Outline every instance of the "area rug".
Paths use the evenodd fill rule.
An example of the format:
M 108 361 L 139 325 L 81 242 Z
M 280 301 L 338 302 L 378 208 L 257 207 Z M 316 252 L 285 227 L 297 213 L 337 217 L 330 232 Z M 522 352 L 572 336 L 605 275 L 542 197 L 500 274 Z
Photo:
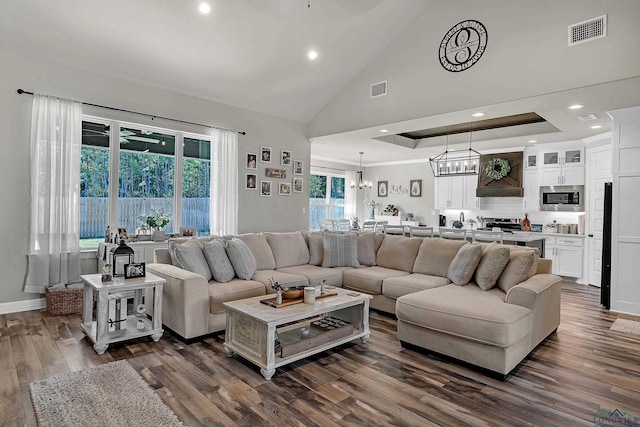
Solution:
M 613 324 L 609 330 L 620 332 L 627 333 L 640 336 L 640 322 L 632 320 L 626 319 L 622 319 L 618 318 Z
M 127 361 L 117 361 L 83 371 L 60 375 L 32 382 L 29 387 L 38 422 L 40 427 L 78 426 L 184 426 L 143 379 Z

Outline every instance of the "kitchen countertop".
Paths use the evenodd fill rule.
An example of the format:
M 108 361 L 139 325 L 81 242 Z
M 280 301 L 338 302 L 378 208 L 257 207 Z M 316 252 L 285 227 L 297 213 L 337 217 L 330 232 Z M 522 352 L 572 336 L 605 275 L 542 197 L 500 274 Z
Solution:
M 503 240 L 509 241 L 524 242 L 530 242 L 538 240 L 544 240 L 550 237 L 564 237 L 581 238 L 583 239 L 587 236 L 579 234 L 557 233 L 531 232 L 515 230 L 512 232 L 507 232 L 503 233 Z M 438 232 L 439 227 L 433 227 L 434 231 L 434 234 Z
M 528 236 L 532 236 L 555 237 L 564 237 L 581 238 L 583 239 L 587 236 L 580 234 L 557 233 L 532 232 L 522 231 L 514 231 L 513 233 L 515 234 Z M 505 233 L 505 237 L 507 233 Z

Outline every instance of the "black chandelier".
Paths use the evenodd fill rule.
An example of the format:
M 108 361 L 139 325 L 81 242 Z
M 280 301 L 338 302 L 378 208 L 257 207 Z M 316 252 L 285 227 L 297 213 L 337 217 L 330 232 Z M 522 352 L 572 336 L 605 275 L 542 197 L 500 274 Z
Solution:
M 446 147 L 444 152 L 430 159 L 430 163 L 434 177 L 439 177 L 459 175 L 478 175 L 480 158 L 481 154 L 477 151 L 471 148 L 472 134 L 472 126 L 470 123 L 469 142 L 469 148 L 466 150 L 448 150 L 448 143 L 449 136 L 447 127 Z

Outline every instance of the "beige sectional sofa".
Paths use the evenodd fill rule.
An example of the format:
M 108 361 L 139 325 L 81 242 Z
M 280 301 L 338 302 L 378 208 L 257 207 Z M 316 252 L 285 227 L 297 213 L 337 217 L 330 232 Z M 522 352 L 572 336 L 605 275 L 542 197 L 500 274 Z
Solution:
M 558 327 L 560 320 L 560 277 L 550 274 L 552 263 L 521 247 L 492 244 L 472 245 L 462 241 L 365 233 L 342 238 L 346 246 L 340 248 L 340 253 L 346 260 L 333 256 L 338 252 L 327 239 L 329 234 L 302 232 L 286 233 L 255 233 L 235 236 L 246 245 L 255 258 L 255 272 L 250 280 L 233 279 L 226 283 L 219 283 L 177 266 L 172 251 L 187 239 L 172 240 L 167 249 L 156 250 L 156 263 L 148 265 L 147 270 L 167 279 L 163 292 L 163 323 L 183 338 L 189 339 L 223 330 L 225 326 L 224 302 L 271 293 L 268 283 L 270 278 L 286 286 L 318 285 L 321 281 L 373 295 L 371 308 L 397 315 L 398 321 L 398 338 L 402 343 L 449 356 L 503 375 L 508 373 L 542 341 Z M 357 258 L 367 266 L 353 267 L 353 242 L 357 239 Z M 498 283 L 494 288 L 486 284 L 492 280 Z M 335 253 L 323 253 L 323 245 Z M 500 265 L 489 264 L 499 258 Z

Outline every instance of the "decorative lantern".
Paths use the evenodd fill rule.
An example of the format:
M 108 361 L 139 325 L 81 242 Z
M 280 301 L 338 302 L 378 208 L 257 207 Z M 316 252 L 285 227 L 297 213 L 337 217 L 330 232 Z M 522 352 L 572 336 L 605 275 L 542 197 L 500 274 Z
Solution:
M 134 250 L 126 244 L 123 238 L 117 247 L 111 249 L 111 253 L 113 273 L 113 277 L 120 276 L 124 276 L 124 269 L 126 264 L 130 264 L 134 262 Z

